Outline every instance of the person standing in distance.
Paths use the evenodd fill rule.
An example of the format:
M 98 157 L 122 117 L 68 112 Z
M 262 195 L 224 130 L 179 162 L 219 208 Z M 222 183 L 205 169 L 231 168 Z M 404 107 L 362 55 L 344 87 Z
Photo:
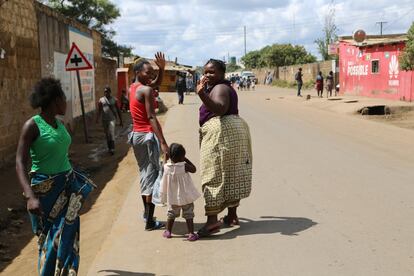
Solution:
M 108 150 L 112 156 L 115 151 L 115 128 L 117 116 L 119 117 L 120 125 L 123 128 L 123 123 L 121 113 L 118 104 L 117 99 L 111 95 L 111 90 L 109 86 L 106 86 L 104 90 L 104 96 L 99 99 L 98 104 L 98 110 L 96 120 L 97 124 L 100 118 L 102 118 L 102 123 L 107 142 Z
M 183 104 L 184 98 L 184 94 L 187 89 L 186 86 L 186 80 L 184 75 L 180 72 L 177 73 L 176 90 L 178 94 L 178 104 Z
M 295 75 L 295 79 L 297 83 L 297 95 L 298 97 L 302 97 L 301 93 L 302 85 L 303 87 L 303 82 L 302 78 L 303 76 L 302 72 L 302 68 L 299 68 L 297 73 Z

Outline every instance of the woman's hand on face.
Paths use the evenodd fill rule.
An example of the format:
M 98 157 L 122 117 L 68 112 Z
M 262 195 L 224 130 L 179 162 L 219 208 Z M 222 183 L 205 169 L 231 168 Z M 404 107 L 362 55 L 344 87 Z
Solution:
M 206 77 L 204 76 L 203 76 L 197 86 L 196 90 L 197 94 L 199 94 L 203 93 L 208 81 Z
M 43 212 L 41 208 L 41 205 L 39 199 L 35 197 L 32 197 L 27 200 L 27 208 L 28 212 L 33 213 L 31 214 L 37 215 L 39 216 L 43 214 Z

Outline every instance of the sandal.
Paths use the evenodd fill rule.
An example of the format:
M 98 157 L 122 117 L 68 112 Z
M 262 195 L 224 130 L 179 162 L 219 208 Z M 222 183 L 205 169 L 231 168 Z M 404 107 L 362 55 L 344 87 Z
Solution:
M 207 237 L 211 235 L 220 231 L 220 226 L 221 228 L 222 223 L 219 221 L 211 227 L 209 229 L 205 226 L 198 230 L 197 235 L 200 237 Z
M 219 220 L 226 225 L 226 226 L 231 227 L 235 225 L 239 225 L 239 222 L 238 217 L 235 218 L 231 220 L 229 218 L 226 214 L 224 217 Z
M 153 221 L 153 223 L 151 223 L 148 227 L 148 222 L 146 228 L 145 226 L 145 231 L 151 231 L 160 229 L 166 226 L 165 225 L 165 224 L 158 221 Z
M 195 241 L 199 239 L 199 235 L 198 234 L 190 233 L 188 237 L 187 238 L 188 241 Z
M 170 231 L 166 230 L 165 230 L 163 234 L 163 237 L 168 239 L 172 238 L 172 235 Z

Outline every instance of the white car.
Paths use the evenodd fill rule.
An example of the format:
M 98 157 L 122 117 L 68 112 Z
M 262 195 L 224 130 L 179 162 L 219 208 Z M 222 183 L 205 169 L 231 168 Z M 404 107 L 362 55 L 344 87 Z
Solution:
M 249 71 L 244 71 L 241 73 L 241 77 L 247 78 L 251 78 L 255 79 L 255 76 L 253 72 Z

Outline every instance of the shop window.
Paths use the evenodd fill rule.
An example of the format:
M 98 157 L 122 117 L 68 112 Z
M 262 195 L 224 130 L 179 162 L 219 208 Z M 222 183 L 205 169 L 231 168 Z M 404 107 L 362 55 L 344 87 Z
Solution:
M 374 74 L 379 73 L 379 60 L 372 60 L 371 63 L 371 73 Z

